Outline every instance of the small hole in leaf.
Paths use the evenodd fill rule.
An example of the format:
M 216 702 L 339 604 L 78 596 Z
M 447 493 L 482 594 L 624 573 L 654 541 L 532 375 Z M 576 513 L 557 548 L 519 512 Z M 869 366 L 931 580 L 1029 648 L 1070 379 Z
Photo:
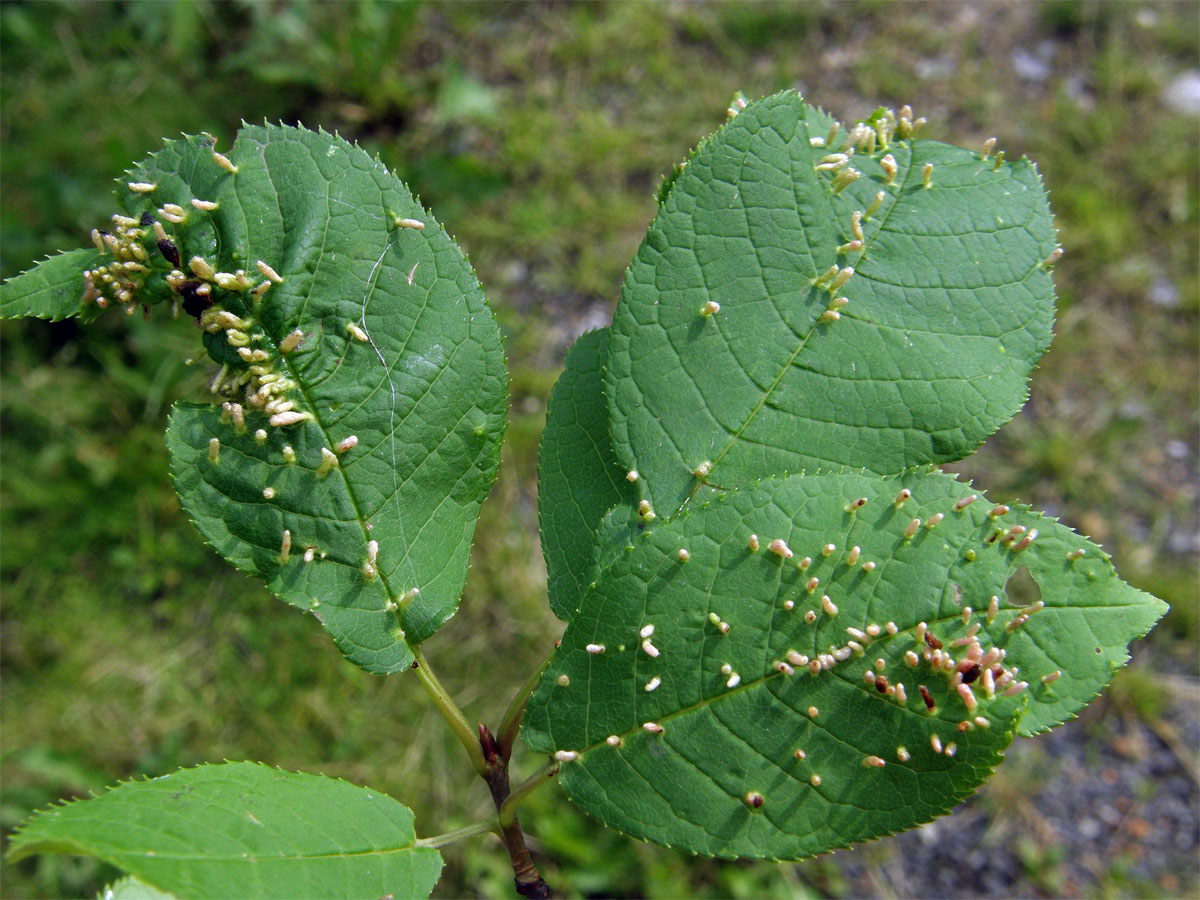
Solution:
M 1009 603 L 1015 606 L 1024 607 L 1033 605 L 1042 599 L 1040 588 L 1026 567 L 1022 566 L 1016 570 L 1005 585 L 1005 591 Z

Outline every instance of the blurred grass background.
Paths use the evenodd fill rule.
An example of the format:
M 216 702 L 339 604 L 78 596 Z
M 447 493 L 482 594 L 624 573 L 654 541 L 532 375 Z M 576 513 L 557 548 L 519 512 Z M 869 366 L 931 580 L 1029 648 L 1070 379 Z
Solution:
M 1049 187 L 1066 254 L 1056 273 L 1061 308 L 1054 348 L 1035 376 L 1028 408 L 975 456 L 956 466 L 1001 500 L 1021 497 L 1103 542 L 1125 578 L 1173 605 L 1109 692 L 1055 740 L 1019 742 L 1008 765 L 942 831 L 979 826 L 978 848 L 1012 863 L 1010 874 L 965 865 L 934 882 L 918 864 L 932 831 L 794 865 L 700 861 L 600 830 L 549 788 L 521 814 L 548 881 L 563 895 L 649 897 L 968 896 L 1194 896 L 1200 531 L 1197 507 L 1198 392 L 1197 155 L 1200 7 L 1193 3 L 435 3 L 7 2 L 0 6 L 0 275 L 11 276 L 54 248 L 77 247 L 112 210 L 109 179 L 177 133 L 209 130 L 227 147 L 241 120 L 299 122 L 354 138 L 399 173 L 468 251 L 505 331 L 512 378 L 511 422 L 499 481 L 485 507 L 462 611 L 425 649 L 468 715 L 492 722 L 561 629 L 548 611 L 536 527 L 536 450 L 548 393 L 572 337 L 607 321 L 665 172 L 719 123 L 736 89 L 754 97 L 792 86 L 845 119 L 908 102 L 931 121 L 922 135 L 977 146 L 994 134 L 1010 157 L 1033 156 Z M 0 335 L 2 407 L 0 824 L 7 833 L 32 809 L 127 778 L 210 760 L 248 758 L 347 778 L 391 793 L 416 809 L 421 834 L 445 831 L 486 814 L 486 792 L 412 680 L 371 677 L 344 663 L 314 624 L 220 562 L 184 518 L 169 486 L 162 434 L 171 401 L 197 397 L 204 373 L 182 366 L 198 343 L 188 323 L 115 317 L 80 331 L 73 323 L 6 322 Z M 79 896 L 96 891 L 112 873 L 89 861 L 50 856 L 0 868 L 4 897 Z M 450 848 L 438 896 L 511 896 L 511 870 L 496 844 L 480 837 Z M 1059 831 L 1044 827 L 1059 777 L 1080 772 L 1114 786 L 1117 821 L 1078 841 L 1069 804 Z M 1153 759 L 1176 760 L 1193 816 L 1159 817 Z

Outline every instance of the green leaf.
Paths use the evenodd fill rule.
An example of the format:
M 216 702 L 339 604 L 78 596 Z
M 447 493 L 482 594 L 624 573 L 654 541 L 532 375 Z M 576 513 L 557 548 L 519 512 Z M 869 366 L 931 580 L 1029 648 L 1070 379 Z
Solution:
M 636 836 L 711 856 L 802 858 L 912 826 L 947 812 L 990 774 L 1020 721 L 1022 734 L 1043 729 L 1080 709 L 1126 659 L 1126 643 L 1150 629 L 1166 605 L 1120 582 L 1103 552 L 1065 527 L 1020 507 L 1004 513 L 981 497 L 964 504 L 972 489 L 940 473 L 917 469 L 890 478 L 850 472 L 782 477 L 721 495 L 645 532 L 611 562 L 585 596 L 525 713 L 524 738 L 532 750 L 578 752 L 559 777 L 571 799 L 602 821 Z M 973 654 L 1004 653 L 991 680 L 1012 678 L 989 699 L 986 674 L 974 680 L 970 699 L 959 694 L 945 669 L 935 670 L 931 644 L 915 641 L 922 621 L 956 666 Z M 1045 605 L 1014 630 L 1009 627 L 1023 612 L 1006 597 L 1006 585 L 1022 566 L 1040 586 Z M 953 757 L 934 751 L 932 735 L 957 747 Z M 937 713 L 928 713 L 919 686 L 929 689 Z M 880 677 L 907 695 L 880 693 Z
M 382 165 L 342 139 L 290 127 L 243 128 L 228 158 L 239 170 L 233 175 L 215 162 L 209 141 L 195 138 L 170 143 L 131 174 L 137 181 L 158 185 L 152 195 L 130 193 L 125 200 L 134 219 L 168 201 L 185 209 L 187 221 L 167 228 L 185 263 L 197 254 L 218 272 L 253 271 L 254 277 L 224 290 L 208 278 L 216 305 L 201 315 L 207 351 L 224 366 L 213 387 L 229 408 L 178 405 L 167 432 L 173 476 L 184 506 L 206 539 L 237 568 L 262 578 L 284 601 L 315 613 L 350 660 L 371 672 L 394 672 L 411 665 L 411 647 L 427 638 L 454 613 L 465 580 L 470 545 L 481 503 L 494 480 L 506 411 L 506 370 L 499 330 L 466 258 L 445 232 Z M 288 425 L 262 406 L 266 396 L 305 419 Z M 277 285 L 257 274 L 260 259 L 283 278 Z M 191 197 L 219 204 L 213 212 L 195 209 Z M 290 553 L 281 554 L 285 532 L 290 535 Z M 339 444 L 358 438 L 355 447 L 339 452 Z M 260 301 L 248 284 L 267 288 Z M 321 468 L 333 456 L 340 465 Z
M 187 898 L 329 898 L 428 897 L 439 876 L 443 862 L 437 850 L 417 845 L 411 811 L 386 795 L 323 776 L 286 772 L 252 762 L 198 766 L 146 781 L 125 783 L 102 795 L 36 813 L 12 838 L 10 856 L 13 861 L 38 853 L 58 852 L 98 857 L 154 888 Z
M 95 307 L 84 305 L 83 298 L 87 288 L 83 273 L 101 262 L 101 254 L 93 249 L 78 249 L 57 254 L 40 262 L 31 269 L 0 284 L 0 318 L 36 317 L 55 321 L 79 315 L 86 319 L 93 318 L 99 312 Z
M 638 498 L 625 473 L 617 465 L 608 431 L 608 416 L 603 394 L 602 372 L 609 331 L 606 327 L 580 336 L 567 354 L 565 368 L 551 394 L 546 423 L 539 448 L 538 497 L 543 551 L 547 568 L 549 600 L 553 612 L 563 620 L 570 620 L 592 575 L 597 544 L 596 536 L 606 512 L 621 503 L 632 509 Z
M 637 468 L 658 516 L 671 516 L 697 488 L 696 470 L 711 462 L 708 483 L 728 488 L 787 471 L 848 466 L 886 474 L 924 463 L 956 460 L 968 454 L 1022 406 L 1028 375 L 1050 342 L 1054 291 L 1044 262 L 1056 243 L 1045 194 L 1030 162 L 994 164 L 980 154 L 930 141 L 898 140 L 888 148 L 899 171 L 892 185 L 885 184 L 881 149 L 851 158 L 862 177 L 835 194 L 832 172 L 816 171 L 828 149 L 811 144 L 826 137 L 828 119 L 788 91 L 749 105 L 696 151 L 673 183 L 627 274 L 612 330 L 606 383 L 615 451 L 623 469 Z M 879 190 L 885 195 L 880 208 L 864 221 L 864 249 L 839 251 L 853 239 L 851 213 L 867 210 Z M 834 292 L 815 281 L 832 266 L 853 267 L 855 274 Z M 835 322 L 821 319 L 836 297 L 849 299 Z M 931 187 L 923 187 L 924 165 L 933 164 Z M 721 307 L 714 315 L 700 313 L 710 300 Z

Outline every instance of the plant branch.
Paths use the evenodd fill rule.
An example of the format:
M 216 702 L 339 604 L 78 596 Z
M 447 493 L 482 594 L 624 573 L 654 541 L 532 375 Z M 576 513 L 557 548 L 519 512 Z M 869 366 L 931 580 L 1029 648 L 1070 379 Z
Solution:
M 484 724 L 479 723 L 477 733 L 471 730 L 462 712 L 436 676 L 418 647 L 413 647 L 414 661 L 413 668 L 437 707 L 466 750 L 476 771 L 487 784 L 499 817 L 510 795 L 507 753 L 503 753 L 496 739 Z M 498 831 L 513 866 L 515 888 L 523 897 L 539 899 L 552 897 L 549 887 L 542 879 L 527 849 L 523 833 L 515 817 L 515 801 L 498 825 L 481 823 L 418 842 L 418 846 L 436 846 L 488 830 Z M 549 657 L 527 681 L 509 709 L 505 721 L 514 739 L 525 701 L 541 673 L 549 662 Z M 517 802 L 536 786 L 521 785 Z
M 427 848 L 439 848 L 463 839 L 480 834 L 489 833 L 499 834 L 499 830 L 495 822 L 489 821 L 481 821 L 442 834 L 416 840 L 413 846 Z
M 513 867 L 515 890 L 526 898 L 552 898 L 549 886 L 543 881 L 528 851 L 520 825 L 511 809 L 507 819 L 502 815 L 510 795 L 510 788 L 507 759 L 501 755 L 497 742 L 489 730 L 483 723 L 478 723 L 480 745 L 488 764 L 487 770 L 482 775 L 491 793 L 500 823 L 501 837 Z
M 535 688 L 542 674 L 550 663 L 559 644 L 556 640 L 553 648 L 542 663 L 538 666 L 517 691 L 506 711 L 499 727 L 496 739 L 500 754 L 506 762 L 510 759 L 512 750 L 528 699 Z
M 516 818 L 516 809 L 533 791 L 556 778 L 562 765 L 556 760 L 550 762 L 537 771 L 511 792 L 499 809 L 499 821 L 502 828 L 514 823 Z
M 485 776 L 488 766 L 484 759 L 481 746 L 462 712 L 435 675 L 418 647 L 411 648 L 415 658 L 413 666 L 419 679 L 424 686 L 448 724 L 465 748 L 473 766 L 478 774 Z

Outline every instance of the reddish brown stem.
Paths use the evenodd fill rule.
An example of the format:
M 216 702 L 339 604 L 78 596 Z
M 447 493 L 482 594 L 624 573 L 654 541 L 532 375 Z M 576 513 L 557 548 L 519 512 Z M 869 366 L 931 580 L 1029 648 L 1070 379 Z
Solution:
M 518 819 L 514 816 L 510 825 L 501 824 L 502 839 L 513 867 L 515 888 L 520 895 L 529 898 L 549 898 L 553 896 L 549 887 L 541 877 L 529 853 Z M 511 791 L 507 757 L 488 728 L 481 721 L 478 725 L 480 747 L 484 755 L 485 768 L 481 775 L 490 790 L 498 816 Z

